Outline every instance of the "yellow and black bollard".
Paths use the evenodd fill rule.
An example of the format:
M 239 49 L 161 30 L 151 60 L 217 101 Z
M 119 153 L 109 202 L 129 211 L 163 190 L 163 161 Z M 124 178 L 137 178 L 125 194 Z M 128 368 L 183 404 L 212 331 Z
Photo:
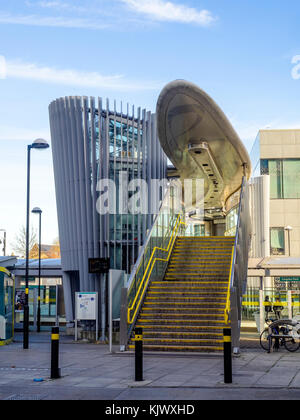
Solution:
M 231 328 L 224 328 L 223 330 L 224 344 L 224 383 L 229 384 L 233 383 L 232 382 L 232 349 L 231 332 Z
M 59 329 L 58 327 L 54 327 L 52 328 L 51 341 L 51 379 L 56 379 L 60 378 L 59 359 Z
M 135 331 L 135 382 L 139 382 L 143 381 L 143 329 L 141 328 L 136 328 Z

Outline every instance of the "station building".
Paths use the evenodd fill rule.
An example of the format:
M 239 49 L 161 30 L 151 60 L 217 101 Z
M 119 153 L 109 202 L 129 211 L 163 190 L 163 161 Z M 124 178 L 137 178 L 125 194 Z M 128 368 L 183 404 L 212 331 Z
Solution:
M 162 180 L 166 178 L 167 160 L 158 140 L 155 114 L 138 108 L 120 105 L 117 111 L 116 101 L 111 108 L 108 99 L 104 105 L 102 98 L 66 97 L 53 101 L 49 108 L 57 207 L 65 303 L 67 320 L 74 321 L 74 291 L 97 291 L 101 297 L 102 307 L 106 298 L 107 286 L 105 278 L 101 275 L 89 273 L 88 262 L 90 258 L 109 258 L 111 268 L 129 275 L 153 222 L 154 214 L 158 213 L 163 191 L 156 193 L 149 187 L 147 198 L 152 207 L 152 213 L 143 214 L 123 213 L 119 211 L 122 192 L 128 193 L 128 182 L 143 179 L 149 186 L 152 180 Z M 116 211 L 99 214 L 99 197 L 108 192 L 107 179 L 115 185 Z M 108 207 L 111 211 L 111 194 L 107 194 Z

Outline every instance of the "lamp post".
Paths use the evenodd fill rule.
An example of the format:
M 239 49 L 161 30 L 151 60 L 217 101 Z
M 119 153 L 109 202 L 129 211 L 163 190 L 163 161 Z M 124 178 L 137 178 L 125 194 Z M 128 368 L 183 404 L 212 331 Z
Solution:
M 38 300 L 37 319 L 37 332 L 40 332 L 41 316 L 40 298 L 41 298 L 41 249 L 41 219 L 42 211 L 40 208 L 36 207 L 32 210 L 33 215 L 34 214 L 38 214 L 39 216 L 39 251 L 38 278 L 39 278 L 38 285 Z
M 6 230 L 4 229 L 0 229 L 1 232 L 3 232 L 3 255 L 5 256 L 6 254 Z M 2 242 L 2 241 L 0 241 L 0 245 Z
M 290 232 L 294 229 L 290 226 L 286 226 L 288 227 L 285 227 L 285 229 L 288 233 L 288 237 L 289 249 L 289 256 L 291 256 L 291 248 L 290 244 L 291 246 L 290 241 Z
M 41 150 L 49 148 L 49 145 L 47 141 L 43 139 L 36 139 L 32 144 L 27 146 L 27 197 L 26 220 L 26 255 L 25 278 L 25 302 L 24 309 L 23 332 L 23 349 L 28 349 L 29 345 L 29 283 L 29 228 L 30 206 L 30 165 L 31 149 L 37 149 Z

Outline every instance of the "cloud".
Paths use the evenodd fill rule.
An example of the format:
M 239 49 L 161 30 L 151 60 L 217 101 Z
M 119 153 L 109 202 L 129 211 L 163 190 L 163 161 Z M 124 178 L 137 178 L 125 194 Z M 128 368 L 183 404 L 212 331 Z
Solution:
M 69 17 L 51 16 L 29 15 L 13 15 L 9 13 L 0 13 L 0 23 L 5 24 L 12 24 L 33 26 L 50 27 L 74 28 L 85 29 L 99 30 L 108 29 L 111 25 L 104 23 L 100 23 L 99 21 L 95 20 L 81 18 Z
M 73 69 L 58 69 L 54 67 L 42 66 L 32 63 L 25 63 L 19 60 L 10 61 L 6 60 L 6 78 L 13 78 L 38 81 L 41 82 L 66 85 L 73 86 L 77 86 L 89 88 L 102 88 L 122 90 L 151 90 L 159 88 L 160 84 L 153 82 L 146 82 L 131 81 L 127 79 L 122 75 L 113 75 L 105 76 L 97 72 L 86 72 Z
M 176 4 L 170 1 L 156 0 L 120 0 L 128 6 L 133 11 L 144 14 L 158 21 L 170 21 L 184 23 L 193 23 L 202 26 L 208 26 L 215 22 L 217 18 L 213 16 L 211 12 L 207 10 L 198 10 L 194 8 L 191 8 L 181 4 Z
M 63 11 L 70 11 L 75 12 L 84 13 L 89 11 L 89 8 L 85 7 L 77 6 L 72 3 L 70 3 L 59 1 L 49 1 L 43 0 L 36 2 L 30 1 L 28 0 L 24 3 L 29 7 L 38 7 L 46 9 L 55 9 Z
M 151 25 L 155 22 L 173 22 L 189 24 L 195 24 L 204 27 L 208 27 L 218 19 L 211 12 L 205 9 L 201 10 L 189 7 L 185 5 L 164 0 L 95 0 L 88 4 L 82 0 L 77 3 L 67 1 L 49 0 L 41 0 L 37 1 L 29 0 L 25 0 L 27 7 L 33 10 L 33 14 L 13 14 L 8 12 L 0 11 L 0 24 L 8 24 L 23 25 L 45 27 L 56 27 L 95 30 L 103 30 L 107 29 L 122 30 L 124 23 L 127 30 L 147 23 Z M 125 7 L 120 7 L 121 2 Z M 142 14 L 145 19 L 140 19 Z

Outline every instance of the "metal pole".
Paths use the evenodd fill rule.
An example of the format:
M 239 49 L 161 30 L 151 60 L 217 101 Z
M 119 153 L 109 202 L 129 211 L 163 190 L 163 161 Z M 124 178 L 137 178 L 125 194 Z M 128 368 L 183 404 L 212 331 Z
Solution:
M 26 255 L 25 278 L 25 302 L 24 309 L 23 332 L 23 349 L 28 349 L 29 345 L 29 283 L 29 278 L 28 280 L 29 274 L 29 227 L 30 209 L 29 211 L 30 203 L 30 157 L 31 147 L 32 146 L 28 145 L 27 150 L 27 198 L 26 221 Z
M 39 272 L 38 277 L 39 275 L 38 290 L 38 300 L 37 319 L 37 332 L 40 332 L 41 316 L 41 309 L 40 305 L 41 293 L 41 211 L 39 214 Z

